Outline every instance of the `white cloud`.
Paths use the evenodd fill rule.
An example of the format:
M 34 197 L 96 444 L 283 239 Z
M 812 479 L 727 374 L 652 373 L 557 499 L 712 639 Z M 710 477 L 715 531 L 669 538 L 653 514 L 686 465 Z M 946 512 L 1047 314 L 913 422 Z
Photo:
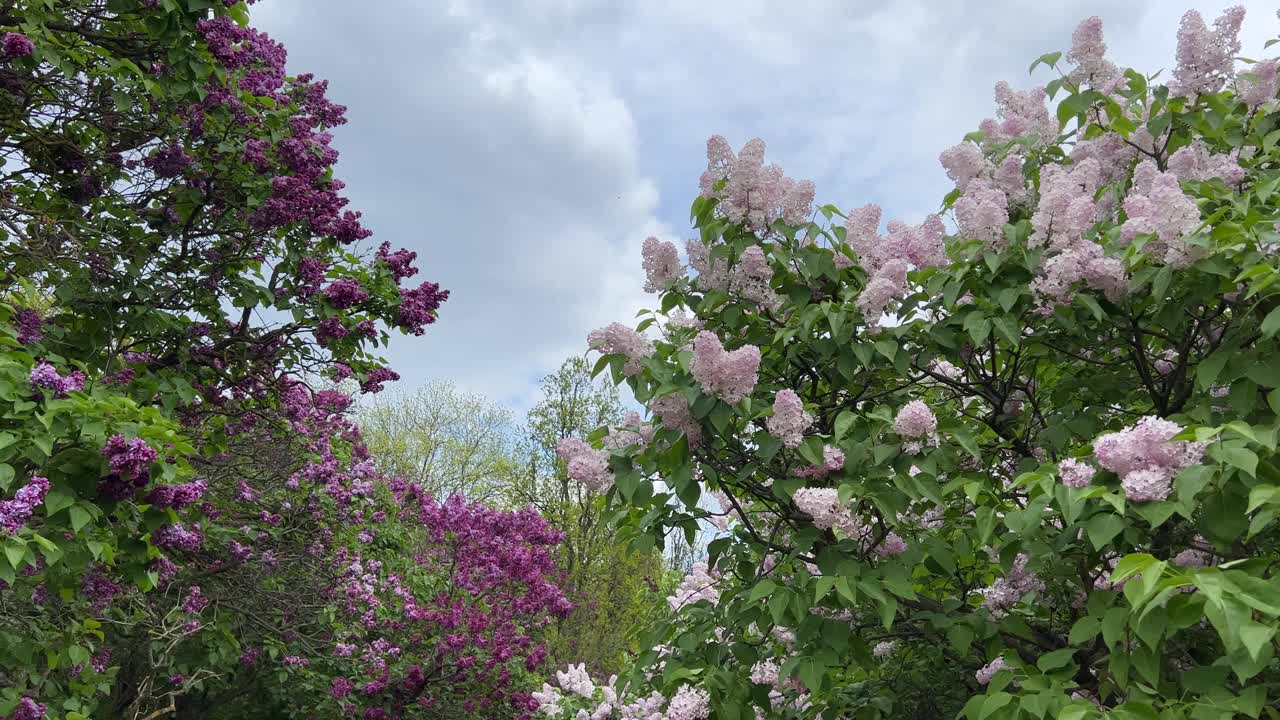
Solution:
M 794 176 L 815 179 L 821 200 L 848 208 L 877 201 L 888 215 L 914 220 L 936 208 L 949 185 L 935 158 L 994 111 L 990 88 L 1001 78 L 1025 88 L 1052 75 L 1026 76 L 1027 65 L 1043 52 L 1068 49 L 1076 22 L 1094 13 L 1103 17 L 1112 57 L 1146 71 L 1171 66 L 1181 4 L 1144 0 L 1123 5 L 1101 0 L 1033 4 L 1009 0 L 941 4 L 924 0 L 814 0 L 781 4 L 767 0 L 657 0 L 622 4 L 607 0 L 454 0 L 450 2 L 271 0 L 253 8 L 260 25 L 288 42 L 291 68 L 332 79 L 331 96 L 351 106 L 351 124 L 338 133 L 339 172 L 377 237 L 417 249 L 424 275 L 453 291 L 440 322 L 424 338 L 396 338 L 389 356 L 410 384 L 438 376 L 521 408 L 533 400 L 537 378 L 582 348 L 587 331 L 613 320 L 628 322 L 650 298 L 640 292 L 639 244 L 647 234 L 686 237 L 687 209 L 703 166 L 704 141 L 711 133 L 724 133 L 736 146 L 757 135 L 769 143 L 770 157 Z M 1278 25 L 1265 4 L 1251 3 L 1244 34 L 1245 53 L 1257 52 Z M 1218 4 L 1192 3 L 1210 19 L 1222 9 Z

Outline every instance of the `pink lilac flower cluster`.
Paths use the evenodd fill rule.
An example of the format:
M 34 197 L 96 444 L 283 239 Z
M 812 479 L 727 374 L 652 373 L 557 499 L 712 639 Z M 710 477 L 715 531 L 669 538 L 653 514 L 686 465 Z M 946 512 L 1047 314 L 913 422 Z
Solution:
M 562 439 L 557 446 L 557 456 L 567 464 L 567 473 L 569 478 L 596 492 L 606 492 L 613 484 L 614 478 L 609 466 L 609 453 L 604 450 L 597 450 L 580 439 L 571 437 Z
M 1068 458 L 1061 461 L 1058 466 L 1060 479 L 1065 486 L 1073 488 L 1082 488 L 1089 485 L 1096 472 L 1092 466 L 1073 458 Z
M 1135 502 L 1146 502 L 1165 499 L 1170 495 L 1173 477 L 1183 469 L 1200 462 L 1205 448 L 1205 443 L 1173 440 L 1183 429 L 1175 423 L 1155 416 L 1143 417 L 1137 424 L 1116 432 L 1103 435 L 1094 442 L 1094 453 L 1100 466 L 1119 475 L 1127 498 Z
M 1048 245 L 1050 254 L 1040 274 L 1032 283 L 1032 289 L 1045 303 L 1046 313 L 1053 305 L 1070 303 L 1074 284 L 1082 281 L 1090 288 L 1104 292 L 1110 299 L 1117 300 L 1127 287 L 1123 263 L 1118 259 L 1106 257 L 1101 245 L 1089 239 L 1088 235 L 1099 218 L 1101 209 L 1094 196 L 1103 181 L 1102 166 L 1096 158 L 1087 157 L 1072 166 L 1048 165 L 1041 169 L 1041 199 L 1032 220 L 1033 231 L 1030 240 L 1032 246 Z
M 644 240 L 642 248 L 642 263 L 646 276 L 645 291 L 651 293 L 661 292 L 669 288 L 683 273 L 684 267 L 680 261 L 676 245 L 669 241 L 664 241 L 652 236 Z
M 882 212 L 878 205 L 867 205 L 850 213 L 846 223 L 846 240 L 858 255 L 859 262 L 869 276 L 867 284 L 858 297 L 857 303 L 869 332 L 874 333 L 878 331 L 881 316 L 891 301 L 904 295 L 907 288 L 907 274 L 909 270 L 943 266 L 948 262 L 944 244 L 945 228 L 939 216 L 931 215 L 919 226 L 911 226 L 899 221 L 890 221 L 887 226 L 887 235 L 883 237 L 878 233 Z
M 47 478 L 39 476 L 33 476 L 25 485 L 17 490 L 12 499 L 0 501 L 0 537 L 6 537 L 15 534 L 24 526 L 34 512 L 35 507 L 43 503 L 51 485 Z
M 55 396 L 63 396 L 70 392 L 82 390 L 86 381 L 86 377 L 82 371 L 77 370 L 64 377 L 49 363 L 41 361 L 32 369 L 29 378 L 32 387 L 47 389 L 53 392 Z
M 1059 124 L 1049 113 L 1045 88 L 1038 86 L 1025 91 L 1014 90 L 1007 82 L 999 81 L 994 88 L 994 97 L 997 104 L 997 117 L 984 120 L 979 125 L 989 143 L 1004 143 L 1014 140 L 1023 139 L 1050 145 L 1057 140 L 1060 130 Z
M 749 395 L 756 385 L 761 359 L 760 349 L 749 344 L 732 351 L 726 351 L 717 336 L 709 331 L 701 331 L 694 340 L 694 357 L 691 371 L 694 378 L 706 393 L 719 398 L 730 404 L 735 404 Z
M 1220 91 L 1234 76 L 1234 61 L 1241 49 L 1239 34 L 1246 10 L 1241 6 L 1233 6 L 1216 19 L 1212 31 L 1208 28 L 1199 12 L 1192 10 L 1186 12 L 1182 18 L 1177 36 L 1176 65 L 1169 86 L 1170 93 L 1175 96 L 1191 97 L 1200 94 L 1211 94 Z
M 918 439 L 929 436 L 936 432 L 938 423 L 936 417 L 930 408 L 922 400 L 912 400 L 904 405 L 899 411 L 895 419 L 894 425 L 895 433 L 904 438 Z
M 635 330 L 621 323 L 614 323 L 590 332 L 587 339 L 589 347 L 604 354 L 619 354 L 627 359 L 623 369 L 624 374 L 631 376 L 638 374 L 643 370 L 643 361 L 654 354 L 654 343 Z
M 1024 554 L 1018 554 L 1009 572 L 989 586 L 979 591 L 983 598 L 983 605 L 995 619 L 1004 618 L 1011 608 L 1017 604 L 1024 596 L 1033 592 L 1042 592 L 1045 588 L 1045 583 L 1026 567 L 1030 558 Z
M 605 448 L 609 450 L 621 450 L 632 445 L 646 446 L 652 441 L 655 431 L 654 426 L 642 424 L 639 413 L 632 411 L 627 411 L 619 427 L 612 429 L 603 442 Z
M 769 433 L 782 441 L 785 447 L 794 449 L 802 443 L 805 433 L 813 424 L 814 418 L 805 412 L 803 402 L 792 389 L 783 389 L 776 393 L 773 405 L 773 414 L 766 420 L 766 426 Z
M 1280 61 L 1270 59 L 1256 63 L 1248 72 L 1237 77 L 1237 94 L 1251 109 L 1255 109 L 1274 99 L 1277 93 L 1277 71 L 1280 66 Z
M 791 225 L 803 224 L 812 211 L 815 188 L 811 181 L 796 181 L 786 176 L 780 166 L 764 164 L 765 143 L 758 138 L 750 140 L 736 156 L 726 139 L 718 135 L 709 139 L 707 145 L 708 166 L 700 181 L 701 197 L 718 199 L 717 211 L 733 222 L 745 224 L 757 230 L 765 230 L 777 219 Z
M 980 669 L 975 673 L 975 677 L 979 684 L 984 686 L 989 684 L 996 674 L 1001 671 L 1006 670 L 1008 667 L 1003 657 L 998 657 Z
M 650 409 L 652 413 L 661 423 L 665 427 L 682 433 L 686 436 L 689 448 L 695 448 L 701 445 L 702 439 L 702 432 L 701 425 L 692 416 L 687 399 L 681 393 L 673 393 L 653 400 L 650 404 Z
M 1121 227 L 1120 240 L 1131 243 L 1138 235 L 1155 235 L 1144 248 L 1145 253 L 1175 267 L 1186 267 L 1196 258 L 1196 250 L 1182 239 L 1195 231 L 1201 222 L 1200 210 L 1194 200 L 1183 192 L 1177 175 L 1172 172 L 1160 172 L 1153 161 L 1146 159 L 1139 163 L 1134 172 L 1133 189 L 1125 199 L 1124 208 L 1128 219 Z
M 733 269 L 729 291 L 734 294 L 769 311 L 776 311 L 782 304 L 782 297 L 771 288 L 770 284 L 773 275 L 773 271 L 761 246 L 753 245 L 743 251 Z
M 1123 83 L 1124 77 L 1119 67 L 1105 57 L 1107 47 L 1103 38 L 1103 23 L 1099 17 L 1093 16 L 1082 21 L 1072 35 L 1072 45 L 1066 59 L 1077 67 L 1069 74 L 1070 79 L 1079 85 L 1087 85 L 1105 94 L 1111 94 Z
M 1004 228 L 1009 218 L 1008 198 L 1005 192 L 995 186 L 993 182 L 984 178 L 976 178 L 971 181 L 961 197 L 953 204 L 960 236 L 969 239 L 979 240 L 988 248 L 998 250 L 1006 244 Z
M 794 493 L 793 500 L 797 508 L 811 517 L 814 526 L 820 529 L 837 529 L 845 536 L 862 544 L 864 551 L 868 551 L 879 557 L 891 557 L 901 554 L 908 549 L 905 540 L 892 531 L 877 532 L 876 526 L 867 524 L 856 518 L 848 507 L 840 503 L 838 490 L 834 488 L 801 488 Z
M 1206 181 L 1216 178 L 1220 179 L 1229 186 L 1237 186 L 1245 179 L 1246 171 L 1239 163 L 1238 158 L 1229 153 L 1214 154 L 1202 140 L 1198 138 L 1171 155 L 1167 161 L 1168 171 L 1174 174 L 1179 180 Z
M 823 448 L 823 465 L 811 465 L 798 470 L 794 473 L 800 477 L 824 478 L 833 473 L 841 471 L 844 467 L 846 458 L 843 452 L 837 448 L 828 445 Z
M 696 562 L 672 595 L 666 599 L 672 610 L 677 611 L 684 607 L 700 601 L 705 600 L 715 604 L 719 597 L 719 592 L 716 588 L 718 581 L 718 575 L 709 569 L 705 562 Z

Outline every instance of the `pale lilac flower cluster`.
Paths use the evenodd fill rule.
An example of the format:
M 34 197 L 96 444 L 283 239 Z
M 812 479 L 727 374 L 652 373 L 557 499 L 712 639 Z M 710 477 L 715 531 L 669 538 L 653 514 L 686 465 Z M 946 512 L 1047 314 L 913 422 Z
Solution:
M 989 249 L 1001 249 L 1006 243 L 1004 228 L 1009 218 L 1007 195 L 986 178 L 976 178 L 969 183 L 963 195 L 955 202 L 954 209 L 960 237 L 981 241 Z
M 750 675 L 751 681 L 756 684 L 771 686 L 775 686 L 779 684 L 780 672 L 780 667 L 778 663 L 772 659 L 765 659 L 759 661 L 753 665 Z
M 860 525 L 853 517 L 849 509 L 840 503 L 837 488 L 800 488 L 793 495 L 793 501 L 798 509 L 811 517 L 813 525 L 820 529 L 838 529 L 848 536 L 852 536 L 860 532 Z
M 1072 36 L 1072 45 L 1066 59 L 1077 67 L 1068 75 L 1072 81 L 1081 85 L 1086 84 L 1105 94 L 1110 94 L 1116 90 L 1123 81 L 1123 74 L 1118 66 L 1105 58 L 1107 46 L 1104 41 L 1102 20 L 1097 15 L 1086 19 L 1079 24 Z
M 1120 476 L 1126 496 L 1133 502 L 1145 502 L 1165 499 L 1169 496 L 1173 477 L 1183 469 L 1201 461 L 1205 447 L 1204 443 L 1172 440 L 1183 429 L 1175 423 L 1152 415 L 1141 419 L 1136 425 L 1099 437 L 1094 444 L 1095 455 L 1100 465 Z
M 1060 130 L 1058 122 L 1050 115 L 1047 105 L 1047 95 L 1043 87 L 1037 86 L 1025 91 L 1016 91 L 1004 80 L 995 85 L 994 96 L 997 106 L 997 118 L 984 120 L 979 126 L 987 142 L 999 144 L 1019 139 L 1026 139 L 1043 143 L 1052 143 L 1057 140 Z
M 643 360 L 653 355 L 654 351 L 653 343 L 635 330 L 621 323 L 614 322 L 604 328 L 592 331 L 588 336 L 588 344 L 590 348 L 606 354 L 621 354 L 627 359 L 622 372 L 629 376 L 636 375 L 643 370 Z
M 614 478 L 609 466 L 609 453 L 604 450 L 596 450 L 579 438 L 564 438 L 557 445 L 557 455 L 566 462 L 568 477 L 595 492 L 605 492 L 612 486 Z
M 1059 463 L 1059 475 L 1063 484 L 1072 488 L 1082 488 L 1089 485 L 1096 472 L 1091 465 L 1072 458 L 1066 458 Z
M 859 256 L 860 263 L 869 276 L 867 285 L 859 296 L 857 303 L 870 333 L 878 331 L 880 317 L 892 300 L 902 296 L 907 288 L 907 272 L 912 268 L 940 267 L 947 263 L 944 241 L 945 228 L 939 216 L 931 215 L 919 226 L 911 226 L 899 221 L 890 221 L 887 226 L 887 235 L 883 237 L 878 233 L 882 210 L 876 205 L 867 205 L 850 213 L 846 225 L 846 240 Z
M 639 414 L 634 411 L 627 411 L 619 427 L 613 429 L 605 438 L 603 442 L 605 448 L 609 450 L 621 450 L 633 444 L 644 446 L 648 445 L 653 439 L 655 428 L 643 424 Z
M 679 393 L 674 393 L 653 400 L 650 404 L 650 410 L 659 420 L 664 427 L 684 433 L 690 448 L 695 448 L 702 444 L 702 430 L 700 424 L 693 418 L 686 397 Z
M 561 712 L 560 702 L 562 698 L 560 691 L 556 688 L 544 682 L 540 691 L 534 691 L 531 695 L 532 699 L 538 704 L 538 708 L 541 712 L 550 717 L 557 717 Z
M 773 273 L 766 255 L 761 247 L 753 245 L 744 250 L 731 268 L 728 260 L 724 258 L 712 258 L 709 246 L 698 240 L 690 240 L 686 246 L 691 266 L 697 273 L 696 286 L 705 291 L 715 290 L 733 293 L 744 299 L 770 310 L 775 310 L 781 306 L 782 298 L 769 286 Z
M 794 449 L 802 443 L 805 433 L 813 424 L 814 418 L 805 412 L 803 402 L 792 389 L 783 389 L 776 394 L 773 406 L 773 415 L 766 420 L 766 426 L 769 433 L 782 441 L 785 447 Z
M 642 248 L 642 264 L 646 274 L 645 292 L 656 293 L 668 289 L 683 273 L 684 268 L 679 259 L 678 251 L 674 243 L 650 236 L 644 240 Z
M 749 395 L 757 382 L 761 356 L 759 348 L 747 345 L 732 351 L 726 351 L 716 335 L 708 331 L 701 331 L 694 340 L 694 357 L 691 371 L 694 378 L 706 393 L 717 397 L 731 404 L 735 404 Z
M 702 600 L 706 600 L 714 604 L 718 601 L 719 593 L 715 586 L 718 581 L 717 575 L 710 570 L 705 562 L 697 562 L 691 568 L 689 572 L 672 595 L 666 599 L 672 610 L 677 611 L 686 606 Z
M 869 551 L 879 557 L 892 557 L 905 552 L 907 548 L 906 541 L 890 530 L 879 537 L 874 525 L 868 525 L 854 516 L 851 509 L 840 503 L 838 490 L 833 488 L 800 488 L 793 494 L 793 501 L 797 508 L 811 517 L 813 525 L 820 529 L 837 529 L 845 536 L 861 543 L 864 551 Z
M 770 287 L 773 271 L 761 246 L 753 245 L 743 251 L 734 267 L 729 290 L 742 298 L 771 311 L 775 311 L 782 305 L 782 297 Z
M 1277 93 L 1277 70 L 1280 66 L 1280 62 L 1274 59 L 1257 62 L 1247 73 L 1237 76 L 1237 93 L 1240 99 L 1251 108 L 1256 108 L 1274 99 Z
M 1195 10 L 1188 10 L 1182 18 L 1177 37 L 1176 66 L 1168 86 L 1172 95 L 1190 97 L 1200 94 L 1211 94 L 1219 91 L 1234 77 L 1234 60 L 1241 48 L 1239 33 L 1245 14 L 1243 6 L 1235 6 L 1228 9 L 1214 21 L 1214 30 L 1209 30 L 1201 15 Z
M 872 653 L 873 657 L 881 659 L 888 657 L 893 653 L 897 645 L 897 641 L 879 641 L 873 648 Z
M 990 683 L 990 682 L 998 672 L 1008 669 L 1003 657 L 998 657 L 980 669 L 975 673 L 975 677 L 979 684 L 984 686 Z
M 912 400 L 902 407 L 895 418 L 894 427 L 896 433 L 902 437 L 916 439 L 926 437 L 936 432 L 938 423 L 936 417 L 930 408 L 921 400 Z
M 26 523 L 33 513 L 35 508 L 43 502 L 50 488 L 50 483 L 47 478 L 39 476 L 32 476 L 26 484 L 15 492 L 14 497 L 9 500 L 0 501 L 0 537 L 6 537 L 17 533 Z
M 1030 558 L 1024 554 L 1018 554 L 1009 572 L 1004 576 L 998 579 L 990 586 L 978 591 L 983 597 L 983 605 L 993 617 L 998 619 L 1006 616 L 1011 608 L 1017 604 L 1024 596 L 1033 592 L 1042 592 L 1046 586 L 1035 574 L 1026 568 Z
M 1098 220 L 1099 209 L 1094 197 L 1102 181 L 1101 165 L 1095 158 L 1087 158 L 1070 166 L 1051 164 L 1041 168 L 1040 185 L 1041 197 L 1032 220 L 1033 231 L 1029 243 L 1036 247 L 1048 244 L 1051 248 L 1065 250 L 1078 243 Z
M 34 387 L 50 390 L 57 396 L 63 396 L 70 392 L 82 390 L 86 381 L 86 377 L 82 371 L 77 370 L 64 377 L 49 363 L 41 361 L 32 370 L 29 377 L 30 384 Z
M 778 165 L 764 165 L 765 143 L 759 139 L 751 139 L 736 156 L 724 137 L 717 135 L 709 139 L 707 145 L 708 166 L 700 181 L 701 196 L 719 199 L 718 211 L 731 221 L 746 224 L 757 230 L 767 229 L 778 218 L 791 226 L 804 223 L 812 211 L 815 188 L 811 181 L 796 181 L 787 177 Z M 716 189 L 723 179 L 724 186 Z
M 556 671 L 557 682 L 560 688 L 566 691 L 574 693 L 584 698 L 591 698 L 595 691 L 595 686 L 585 668 L 585 662 L 577 665 L 570 664 L 565 671 Z
M 710 713 L 710 697 L 708 691 L 686 685 L 681 687 L 671 699 L 667 708 L 667 720 L 706 720 Z
M 1166 375 L 1173 371 L 1180 354 L 1175 349 L 1167 349 L 1161 353 L 1153 363 L 1153 367 L 1162 375 Z
M 1172 563 L 1180 567 L 1189 568 L 1208 567 L 1213 564 L 1213 554 L 1194 547 L 1183 550 L 1171 559 Z M 1194 539 L 1198 542 L 1204 543 L 1204 539 L 1198 536 Z
M 687 240 L 686 249 L 690 266 L 697 274 L 695 281 L 696 287 L 704 291 L 711 291 L 718 290 L 727 292 L 733 280 L 733 276 L 729 268 L 728 260 L 724 258 L 712 258 L 710 247 L 698 239 Z

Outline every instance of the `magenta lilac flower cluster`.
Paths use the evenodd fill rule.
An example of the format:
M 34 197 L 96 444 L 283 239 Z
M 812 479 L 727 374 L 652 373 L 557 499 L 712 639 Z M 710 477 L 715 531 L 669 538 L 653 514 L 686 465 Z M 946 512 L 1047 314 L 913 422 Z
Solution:
M 0 501 L 0 537 L 7 536 L 17 533 L 29 520 L 35 508 L 43 502 L 50 488 L 49 479 L 34 475 L 26 484 L 17 490 L 12 499 Z

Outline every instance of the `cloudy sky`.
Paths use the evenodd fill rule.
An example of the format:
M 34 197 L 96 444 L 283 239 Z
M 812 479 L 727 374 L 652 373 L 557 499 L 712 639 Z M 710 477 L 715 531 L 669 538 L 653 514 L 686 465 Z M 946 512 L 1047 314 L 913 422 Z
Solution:
M 538 380 L 568 355 L 583 352 L 587 332 L 614 320 L 629 322 L 652 298 L 641 291 L 640 244 L 648 234 L 683 241 L 709 135 L 724 134 L 736 148 L 757 135 L 790 176 L 815 180 L 819 199 L 847 209 L 876 201 L 892 216 L 918 222 L 950 188 L 936 156 L 993 113 L 992 86 L 1003 78 L 1021 88 L 1052 79 L 1044 70 L 1029 78 L 1026 67 L 1043 52 L 1069 49 L 1071 31 L 1084 16 L 1101 15 L 1113 61 L 1149 72 L 1171 67 L 1179 16 L 1189 6 L 1213 19 L 1224 5 L 1163 0 L 1030 2 L 971 0 L 937 3 L 920 0 L 509 0 L 268 0 L 254 7 L 255 24 L 287 43 L 291 73 L 312 72 L 331 81 L 330 97 L 349 106 L 349 124 L 337 130 L 338 172 L 376 237 L 417 250 L 423 275 L 452 291 L 439 322 L 422 337 L 397 337 L 387 353 L 405 388 L 439 377 L 523 411 L 536 397 Z M 1266 3 L 1250 2 L 1244 33 L 1244 54 L 1256 56 L 1280 27 Z

